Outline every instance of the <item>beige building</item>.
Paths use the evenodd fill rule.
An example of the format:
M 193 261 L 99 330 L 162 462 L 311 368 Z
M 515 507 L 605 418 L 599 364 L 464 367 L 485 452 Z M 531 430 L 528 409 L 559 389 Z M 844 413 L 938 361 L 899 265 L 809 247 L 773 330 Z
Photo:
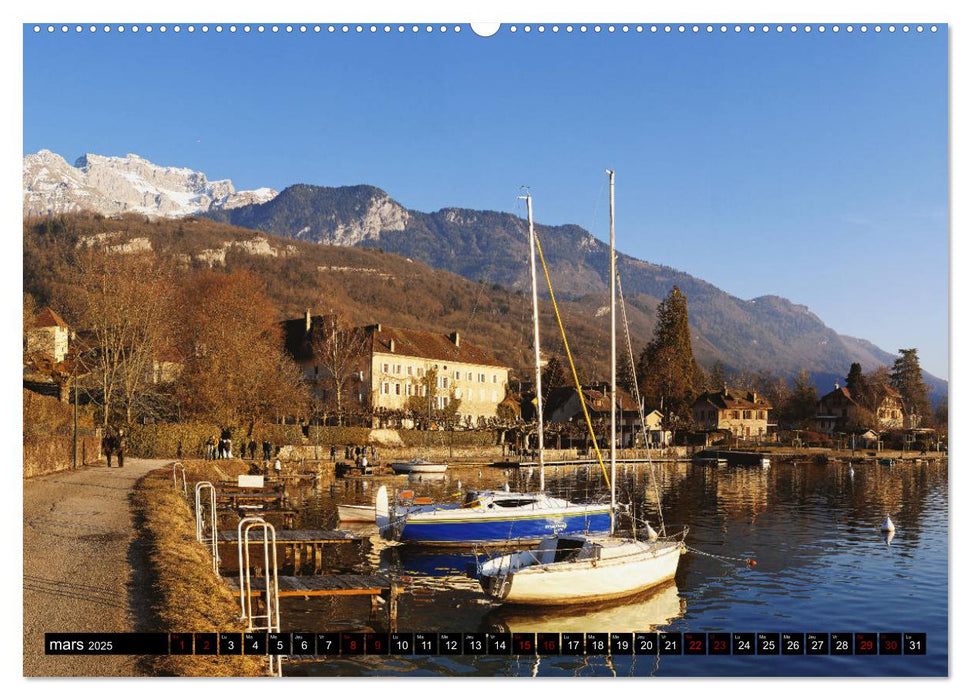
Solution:
M 462 340 L 459 333 L 443 334 L 396 328 L 376 324 L 365 328 L 369 358 L 362 378 L 364 392 L 370 397 L 371 405 L 376 410 L 404 410 L 412 396 L 427 397 L 429 374 L 435 375 L 430 406 L 436 410 L 444 410 L 452 399 L 459 400 L 458 414 L 463 424 L 472 427 L 497 416 L 497 407 L 506 397 L 510 370 L 477 346 Z
M 56 363 L 62 362 L 68 353 L 71 333 L 70 329 L 61 317 L 49 307 L 45 307 L 35 316 L 27 333 L 27 346 L 26 350 L 28 355 L 42 354 L 49 357 Z
M 734 436 L 747 439 L 763 439 L 767 436 L 769 412 L 773 407 L 763 397 L 754 392 L 743 392 L 725 387 L 720 391 L 705 391 L 695 401 L 692 407 L 693 417 L 697 429 L 705 431 L 720 430 L 728 431 Z
M 879 404 L 871 419 L 869 414 L 851 394 L 847 387 L 836 384 L 835 389 L 819 399 L 818 411 L 815 422 L 817 430 L 828 435 L 849 431 L 869 423 L 876 423 L 867 426 L 881 432 L 905 427 L 902 399 L 899 393 L 890 387 L 881 387 Z
M 444 410 L 453 400 L 459 402 L 457 413 L 462 424 L 472 427 L 497 416 L 497 409 L 506 397 L 510 370 L 479 347 L 462 339 L 458 332 L 447 334 L 389 327 L 380 323 L 353 329 L 351 343 L 361 354 L 354 362 L 343 390 L 345 410 L 356 404 L 371 407 L 377 414 L 406 410 L 411 397 L 431 398 L 431 409 Z M 326 402 L 333 398 L 334 387 L 324 363 L 314 356 L 312 340 L 334 320 L 333 316 L 311 316 L 309 310 L 303 318 L 282 322 L 286 347 L 301 368 L 307 381 L 319 398 Z M 428 397 L 430 380 L 435 382 Z

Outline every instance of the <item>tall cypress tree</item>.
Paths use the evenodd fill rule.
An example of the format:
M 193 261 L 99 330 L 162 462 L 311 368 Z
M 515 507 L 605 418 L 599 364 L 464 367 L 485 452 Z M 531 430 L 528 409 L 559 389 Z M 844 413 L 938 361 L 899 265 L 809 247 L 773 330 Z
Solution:
M 850 369 L 845 381 L 845 385 L 853 398 L 858 401 L 866 394 L 866 380 L 863 374 L 862 367 L 860 363 L 855 362 L 851 364 Z
M 909 415 L 913 414 L 919 416 L 926 422 L 931 416 L 931 409 L 927 387 L 923 380 L 916 347 L 910 349 L 899 349 L 900 356 L 895 361 L 891 371 L 890 379 L 893 387 L 900 393 L 903 398 L 905 414 Z
M 637 371 L 641 391 L 648 405 L 655 408 L 662 407 L 671 428 L 690 423 L 690 408 L 696 389 L 693 382 L 700 373 L 693 356 L 688 318 L 687 298 L 678 286 L 674 286 L 667 298 L 658 306 L 657 321 L 653 338 L 644 349 L 639 359 Z

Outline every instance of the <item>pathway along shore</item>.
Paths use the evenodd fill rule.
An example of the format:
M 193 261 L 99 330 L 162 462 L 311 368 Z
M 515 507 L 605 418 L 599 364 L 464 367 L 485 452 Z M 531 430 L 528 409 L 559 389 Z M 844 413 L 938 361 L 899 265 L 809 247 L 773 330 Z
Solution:
M 24 676 L 134 676 L 138 656 L 44 656 L 44 632 L 116 632 L 139 631 L 147 616 L 144 574 L 130 501 L 136 481 L 151 470 L 169 464 L 171 460 L 126 459 L 124 469 L 96 466 L 24 480 L 23 497 L 24 536 L 23 545 Z

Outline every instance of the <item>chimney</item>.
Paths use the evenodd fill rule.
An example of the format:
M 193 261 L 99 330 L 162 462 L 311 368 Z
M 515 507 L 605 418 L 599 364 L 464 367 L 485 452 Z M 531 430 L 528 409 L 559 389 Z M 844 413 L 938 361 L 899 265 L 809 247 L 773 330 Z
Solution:
M 380 323 L 376 323 L 374 326 L 374 330 L 379 333 L 381 332 L 382 328 Z
M 389 346 L 390 352 L 394 353 L 395 351 L 395 341 L 392 337 L 389 341 Z
M 311 312 L 309 308 L 305 311 L 305 330 L 308 334 L 311 329 Z
M 837 381 L 835 384 L 835 390 L 839 390 L 840 389 L 840 385 Z
M 728 395 L 729 397 L 729 390 L 728 392 L 727 382 L 723 384 L 723 395 L 727 397 Z
M 753 391 L 752 394 L 752 401 L 753 403 L 757 403 L 758 401 L 758 395 L 756 391 Z
M 460 335 L 458 331 L 455 331 L 451 333 L 450 332 L 449 337 L 450 341 L 457 347 L 461 346 L 460 345 Z

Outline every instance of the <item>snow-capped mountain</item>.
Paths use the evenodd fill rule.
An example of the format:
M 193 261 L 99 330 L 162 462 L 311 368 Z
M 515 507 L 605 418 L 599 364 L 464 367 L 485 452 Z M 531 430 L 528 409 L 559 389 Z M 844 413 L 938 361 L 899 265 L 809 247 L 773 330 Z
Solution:
M 136 213 L 152 216 L 175 217 L 268 202 L 278 194 L 275 190 L 264 188 L 248 191 L 237 191 L 230 180 L 208 181 L 205 174 L 186 168 L 160 166 L 132 153 L 118 158 L 85 153 L 72 166 L 61 156 L 45 149 L 23 158 L 24 215 L 41 215 L 86 210 L 108 215 L 123 213 Z

